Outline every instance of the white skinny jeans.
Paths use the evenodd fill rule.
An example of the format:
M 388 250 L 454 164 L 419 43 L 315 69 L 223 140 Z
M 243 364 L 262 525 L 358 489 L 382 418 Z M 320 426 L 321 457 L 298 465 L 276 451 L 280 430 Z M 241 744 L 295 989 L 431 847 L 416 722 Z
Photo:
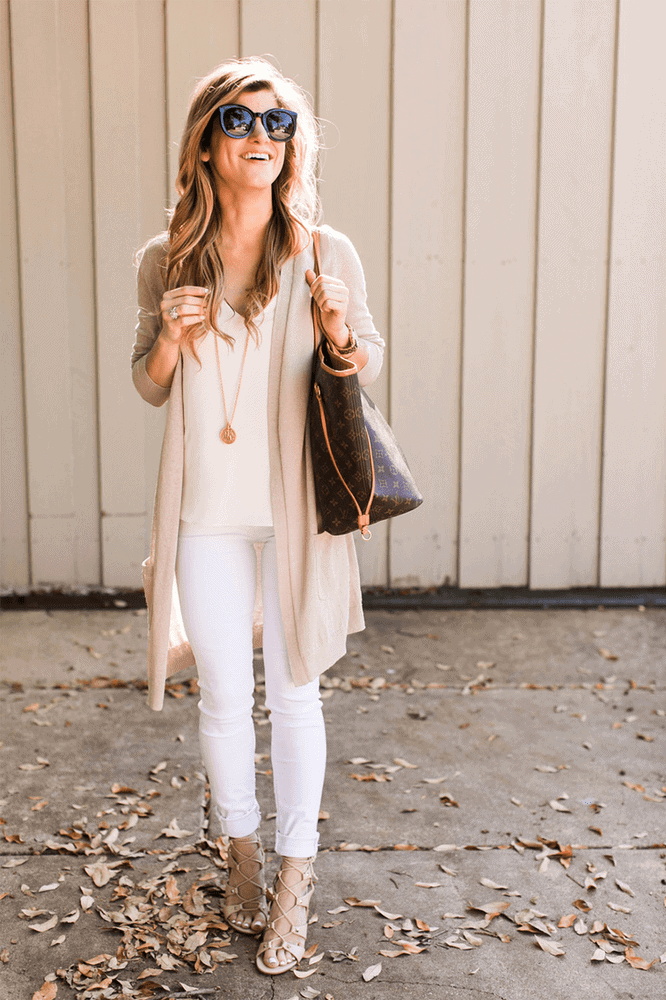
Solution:
M 242 526 L 225 529 L 225 534 L 181 535 L 178 543 L 176 575 L 183 622 L 197 662 L 200 689 L 199 716 L 200 747 L 211 787 L 211 805 L 215 810 L 225 836 L 244 837 L 258 828 L 261 818 L 255 790 L 255 730 L 252 716 L 254 683 L 252 631 L 256 581 L 256 555 L 253 542 L 266 542 L 262 551 L 263 650 L 266 687 L 266 706 L 270 709 L 272 769 L 277 813 L 275 851 L 284 856 L 311 857 L 317 854 L 318 840 L 317 826 L 326 762 L 326 738 L 318 678 L 301 687 L 292 684 L 278 597 L 276 546 L 273 527 Z

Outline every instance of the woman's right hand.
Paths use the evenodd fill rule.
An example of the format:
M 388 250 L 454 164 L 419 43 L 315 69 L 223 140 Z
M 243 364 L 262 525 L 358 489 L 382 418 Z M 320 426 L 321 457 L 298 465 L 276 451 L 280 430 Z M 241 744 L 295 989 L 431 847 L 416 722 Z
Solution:
M 198 286 L 181 286 L 165 292 L 160 304 L 162 320 L 162 329 L 160 336 L 169 343 L 176 344 L 180 342 L 187 326 L 202 323 L 205 315 L 204 304 L 209 289 Z M 172 318 L 171 309 L 177 310 L 177 319 Z

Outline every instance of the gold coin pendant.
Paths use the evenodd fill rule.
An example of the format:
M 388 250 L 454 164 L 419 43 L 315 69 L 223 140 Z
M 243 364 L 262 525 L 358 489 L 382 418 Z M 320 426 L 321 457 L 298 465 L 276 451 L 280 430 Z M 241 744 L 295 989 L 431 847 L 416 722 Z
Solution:
M 231 425 L 227 424 L 224 429 L 220 433 L 220 438 L 222 442 L 229 444 L 234 442 L 236 438 L 236 434 Z

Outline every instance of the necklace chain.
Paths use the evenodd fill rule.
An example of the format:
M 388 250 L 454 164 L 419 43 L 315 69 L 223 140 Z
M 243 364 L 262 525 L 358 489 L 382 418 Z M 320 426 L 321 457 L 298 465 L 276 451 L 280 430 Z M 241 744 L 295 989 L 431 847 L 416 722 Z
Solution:
M 231 424 L 234 417 L 238 400 L 245 362 L 247 354 L 250 336 L 248 330 L 237 390 L 233 410 L 230 418 L 228 417 L 224 392 L 221 367 L 219 354 L 218 335 L 213 331 L 219 376 L 224 410 L 225 424 L 224 428 L 220 432 L 220 438 L 223 443 L 230 444 L 236 440 L 236 433 L 232 427 Z

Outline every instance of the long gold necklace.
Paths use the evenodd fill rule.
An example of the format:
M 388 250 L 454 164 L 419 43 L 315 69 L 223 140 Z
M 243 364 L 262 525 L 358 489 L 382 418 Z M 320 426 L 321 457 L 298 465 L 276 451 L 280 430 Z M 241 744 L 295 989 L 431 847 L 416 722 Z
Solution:
M 220 383 L 224 409 L 224 414 L 226 423 L 224 427 L 220 432 L 220 438 L 223 443 L 230 444 L 236 440 L 236 433 L 232 427 L 231 423 L 234 417 L 238 399 L 249 342 L 249 330 L 248 330 L 236 396 L 232 413 L 230 419 L 227 414 L 226 402 L 224 393 L 218 343 L 218 336 L 213 330 Z

